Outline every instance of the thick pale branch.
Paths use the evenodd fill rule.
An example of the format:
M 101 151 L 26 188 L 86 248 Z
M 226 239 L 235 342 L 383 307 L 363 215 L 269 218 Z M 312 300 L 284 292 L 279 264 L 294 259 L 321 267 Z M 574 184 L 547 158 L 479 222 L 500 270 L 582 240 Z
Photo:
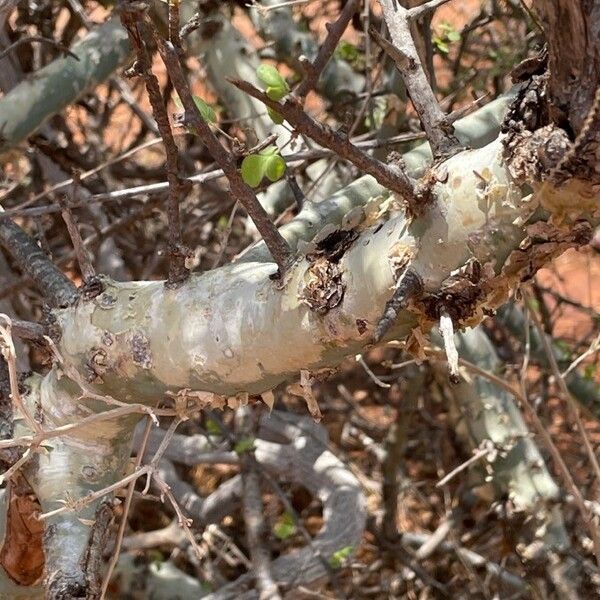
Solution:
M 110 20 L 103 25 L 93 30 L 79 43 L 70 50 L 80 59 L 78 61 L 70 56 L 56 60 L 16 86 L 0 100 L 0 153 L 10 149 L 29 136 L 50 117 L 81 96 L 85 91 L 102 82 L 127 58 L 130 50 L 127 34 L 117 20 Z

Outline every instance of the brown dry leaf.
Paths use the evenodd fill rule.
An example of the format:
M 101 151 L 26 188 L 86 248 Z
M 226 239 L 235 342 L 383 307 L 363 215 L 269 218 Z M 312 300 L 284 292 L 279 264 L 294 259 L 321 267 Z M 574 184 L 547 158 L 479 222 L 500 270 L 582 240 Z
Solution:
M 41 513 L 41 508 L 38 500 L 23 476 L 17 472 L 13 477 L 7 490 L 8 498 L 8 506 L 5 536 L 0 554 L 0 562 L 12 580 L 21 585 L 30 586 L 36 583 L 41 577 L 43 573 L 45 560 L 43 549 L 43 541 L 44 527 L 43 522 L 37 519 L 37 515 Z

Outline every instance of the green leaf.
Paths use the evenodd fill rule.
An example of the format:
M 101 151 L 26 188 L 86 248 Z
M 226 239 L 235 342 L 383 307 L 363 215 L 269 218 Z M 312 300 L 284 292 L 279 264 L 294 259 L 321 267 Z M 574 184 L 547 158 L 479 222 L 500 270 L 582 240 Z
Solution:
M 206 429 L 209 435 L 219 436 L 223 434 L 222 433 L 221 427 L 218 422 L 212 419 L 208 419 L 206 423 Z
M 286 512 L 279 518 L 273 529 L 275 536 L 281 540 L 285 540 L 292 536 L 296 533 L 297 528 L 293 517 L 290 513 Z
M 586 364 L 584 371 L 584 375 L 585 379 L 592 380 L 594 380 L 597 370 L 598 365 L 594 364 L 588 364 L 587 366 Z
M 274 110 L 269 107 L 267 107 L 267 112 L 269 116 L 274 123 L 279 125 L 283 123 L 284 122 L 284 118 L 281 114 Z
M 215 112 L 212 107 L 208 104 L 201 98 L 197 96 L 193 96 L 194 101 L 203 119 L 207 122 L 211 123 L 215 123 L 217 121 Z
M 286 81 L 276 68 L 274 66 L 266 64 L 261 64 L 257 69 L 256 74 L 264 89 L 269 98 L 274 101 L 278 101 L 285 97 L 290 91 L 290 89 Z
M 255 437 L 244 437 L 239 440 L 234 446 L 234 450 L 236 454 L 240 455 L 250 451 L 254 448 L 255 442 Z
M 443 39 L 434 37 L 433 40 L 434 45 L 439 52 L 446 54 L 449 52 L 449 47 L 448 45 Z
M 258 78 L 265 87 L 270 87 L 283 88 L 287 87 L 287 83 L 276 67 L 263 63 L 257 68 L 256 73 Z
M 357 46 L 346 41 L 342 40 L 336 48 L 335 53 L 337 57 L 350 63 L 356 62 L 360 55 L 359 51 Z
M 204 121 L 211 123 L 215 123 L 217 119 L 214 109 L 201 98 L 194 95 L 193 99 Z M 184 108 L 181 100 L 178 95 L 173 95 L 173 101 L 178 110 L 183 110 Z
M 243 160 L 241 166 L 241 172 L 242 178 L 246 184 L 253 188 L 259 186 L 263 178 L 264 174 L 263 159 L 258 155 L 248 155 Z
M 269 146 L 263 150 L 258 154 L 249 155 L 244 158 L 241 165 L 241 172 L 242 178 L 246 184 L 253 188 L 259 186 L 263 178 L 266 177 L 272 182 L 278 181 L 284 175 L 286 168 L 286 164 L 284 160 L 280 155 L 278 149 L 274 146 Z
M 268 158 L 265 164 L 265 175 L 271 182 L 275 182 L 282 178 L 285 172 L 286 168 L 286 164 L 283 158 L 279 155 L 274 155 Z
M 352 546 L 346 546 L 333 553 L 329 560 L 330 566 L 335 569 L 341 568 L 348 557 L 353 553 L 354 547 Z

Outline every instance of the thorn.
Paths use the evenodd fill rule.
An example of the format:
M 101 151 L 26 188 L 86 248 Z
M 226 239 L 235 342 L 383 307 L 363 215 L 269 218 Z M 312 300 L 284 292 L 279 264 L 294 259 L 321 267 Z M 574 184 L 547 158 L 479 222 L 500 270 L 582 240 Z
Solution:
M 395 291 L 390 299 L 386 304 L 383 315 L 380 320 L 374 332 L 374 340 L 376 343 L 380 341 L 395 322 L 401 309 L 405 309 L 411 299 L 423 293 L 423 283 L 421 278 L 417 272 L 409 267 L 398 280 Z

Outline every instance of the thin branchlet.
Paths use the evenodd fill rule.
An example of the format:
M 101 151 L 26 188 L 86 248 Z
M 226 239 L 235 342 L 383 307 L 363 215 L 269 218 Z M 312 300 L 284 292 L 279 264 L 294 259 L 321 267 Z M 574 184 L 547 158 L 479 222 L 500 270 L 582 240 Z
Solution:
M 144 12 L 136 7 L 121 10 L 121 20 L 128 33 L 137 58 L 133 68 L 129 73 L 141 75 L 144 81 L 154 116 L 165 148 L 167 177 L 169 185 L 169 192 L 167 204 L 168 228 L 168 248 L 169 262 L 168 285 L 173 286 L 179 284 L 187 279 L 189 272 L 185 265 L 185 260 L 187 253 L 182 240 L 182 231 L 180 213 L 180 203 L 188 190 L 188 185 L 180 175 L 179 162 L 179 152 L 173 134 L 158 80 L 151 68 L 151 60 L 148 50 L 148 42 L 152 36 L 152 32 L 145 20 Z M 169 12 L 170 35 L 174 35 L 178 28 L 178 14 Z M 177 24 L 172 28 L 171 18 L 177 20 Z
M 321 45 L 318 53 L 313 63 L 306 61 L 303 62 L 306 72 L 306 76 L 302 81 L 295 92 L 299 97 L 303 98 L 312 90 L 316 87 L 319 78 L 333 54 L 342 35 L 360 4 L 360 0 L 349 0 L 344 7 L 336 21 L 326 25 L 328 35 Z
M 374 332 L 374 341 L 379 342 L 393 325 L 397 318 L 400 311 L 406 308 L 410 300 L 419 296 L 423 291 L 423 283 L 421 278 L 417 272 L 409 267 L 397 283 L 397 286 L 392 296 L 387 302 L 382 316 Z
M 431 146 L 434 157 L 444 157 L 452 154 L 460 148 L 460 144 L 454 135 L 452 126 L 441 109 L 433 91 L 415 45 L 410 29 L 411 12 L 401 6 L 394 0 L 381 0 L 384 18 L 390 33 L 391 43 L 374 28 L 370 27 L 369 32 L 376 42 L 393 60 L 405 84 L 412 103 L 418 114 Z M 432 2 L 432 8 L 441 3 Z
M 19 226 L 10 219 L 0 219 L 0 244 L 10 255 L 22 271 L 32 279 L 48 303 L 53 307 L 63 307 L 68 306 L 74 302 L 78 296 L 75 285 L 53 263 L 35 241 Z

